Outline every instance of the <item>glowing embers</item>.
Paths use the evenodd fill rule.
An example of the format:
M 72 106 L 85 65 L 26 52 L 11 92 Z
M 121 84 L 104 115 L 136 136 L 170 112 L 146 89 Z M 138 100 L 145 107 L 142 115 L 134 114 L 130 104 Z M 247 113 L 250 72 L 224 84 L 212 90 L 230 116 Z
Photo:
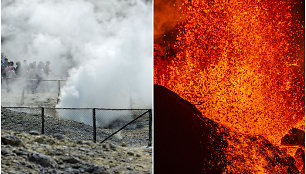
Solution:
M 187 20 L 180 22 L 177 28 L 177 39 L 171 43 L 177 51 L 165 60 L 162 49 L 155 46 L 155 83 L 165 86 L 197 106 L 203 115 L 239 131 L 246 133 L 263 135 L 274 143 L 280 143 L 280 139 L 290 128 L 299 124 L 300 128 L 304 129 L 304 124 L 300 124 L 304 118 L 304 56 L 303 45 L 304 21 L 300 21 L 293 15 L 298 15 L 295 8 L 297 4 L 290 1 L 279 1 L 275 2 L 265 1 L 250 2 L 246 1 L 236 1 L 229 3 L 218 1 L 213 2 L 203 1 L 185 1 L 181 6 L 181 12 Z M 161 46 L 166 44 L 156 43 Z

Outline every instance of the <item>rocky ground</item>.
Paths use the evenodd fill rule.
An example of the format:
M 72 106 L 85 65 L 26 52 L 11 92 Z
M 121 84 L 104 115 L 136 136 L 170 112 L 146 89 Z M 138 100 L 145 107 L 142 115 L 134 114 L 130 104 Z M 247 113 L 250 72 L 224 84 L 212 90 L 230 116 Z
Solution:
M 2 109 L 1 116 L 1 121 L 2 131 L 1 138 L 2 142 L 1 149 L 2 158 L 1 162 L 2 166 L 2 173 L 151 173 L 152 169 L 152 147 L 147 147 L 148 141 L 148 126 L 137 126 L 141 128 L 124 130 L 114 137 L 101 144 L 101 140 L 116 130 L 114 129 L 107 129 L 97 128 L 97 143 L 92 143 L 92 127 L 83 123 L 47 116 L 45 119 L 46 122 L 45 135 L 41 135 L 41 118 L 39 114 L 8 110 L 9 109 Z M 147 119 L 144 119 L 137 124 L 144 125 Z
M 1 114 L 1 130 L 12 130 L 22 132 L 28 132 L 34 130 L 41 132 L 42 127 L 41 110 L 39 109 L 2 109 Z M 63 135 L 73 140 L 80 140 L 93 141 L 93 127 L 87 124 L 75 121 L 52 116 L 45 114 L 45 128 L 44 130 L 46 135 Z M 123 143 L 127 145 L 136 146 L 144 146 L 148 145 L 149 135 L 148 118 L 149 117 L 145 116 L 137 121 L 126 128 L 109 140 L 118 144 Z M 98 128 L 97 129 L 97 142 L 101 141 L 112 133 L 116 131 L 119 127 L 112 129 Z

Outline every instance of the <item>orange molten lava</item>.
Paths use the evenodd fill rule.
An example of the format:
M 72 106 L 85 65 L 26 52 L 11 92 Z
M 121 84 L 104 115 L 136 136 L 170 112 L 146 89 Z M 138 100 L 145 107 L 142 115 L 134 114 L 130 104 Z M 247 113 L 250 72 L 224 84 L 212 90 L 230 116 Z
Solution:
M 170 11 L 180 13 L 180 18 L 164 15 L 161 23 L 158 22 L 162 15 L 155 11 L 155 46 L 154 69 L 154 83 L 162 85 L 170 89 L 197 106 L 204 116 L 243 133 L 264 135 L 271 142 L 279 144 L 280 140 L 292 126 L 305 130 L 304 119 L 304 92 L 305 88 L 304 81 L 305 74 L 304 57 L 304 16 L 303 12 L 304 4 L 293 0 L 281 0 L 277 1 L 263 0 L 234 0 L 230 1 L 220 0 L 187 0 L 180 2 L 173 2 Z M 176 25 L 171 24 L 171 28 L 163 27 L 162 23 L 167 23 L 167 21 L 177 20 Z

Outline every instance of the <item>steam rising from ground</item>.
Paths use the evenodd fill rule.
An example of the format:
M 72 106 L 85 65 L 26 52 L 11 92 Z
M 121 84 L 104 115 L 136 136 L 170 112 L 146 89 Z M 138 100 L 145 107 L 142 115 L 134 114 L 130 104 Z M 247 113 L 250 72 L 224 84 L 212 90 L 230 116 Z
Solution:
M 152 102 L 152 69 L 153 64 L 152 51 L 152 2 L 141 0 L 112 1 L 102 0 L 98 1 L 90 0 L 41 1 L 37 0 L 7 0 L 2 3 L 2 50 L 9 59 L 15 61 L 50 61 L 53 77 L 62 77 L 68 72 L 69 78 L 61 92 L 59 107 L 92 107 L 115 108 L 151 108 Z
M 115 107 L 120 108 L 143 107 L 151 107 L 152 79 L 152 42 L 151 17 L 150 6 L 145 6 L 140 0 L 134 5 L 125 5 L 128 11 L 124 12 L 124 9 L 118 8 L 115 17 L 116 18 L 104 19 L 104 23 L 101 23 L 102 31 L 100 38 L 92 38 L 95 40 L 84 45 L 84 49 L 85 53 L 83 59 L 82 65 L 70 71 L 71 77 L 66 86 L 62 91 L 61 102 L 59 106 L 68 106 L 70 105 L 82 107 L 86 106 L 95 107 Z

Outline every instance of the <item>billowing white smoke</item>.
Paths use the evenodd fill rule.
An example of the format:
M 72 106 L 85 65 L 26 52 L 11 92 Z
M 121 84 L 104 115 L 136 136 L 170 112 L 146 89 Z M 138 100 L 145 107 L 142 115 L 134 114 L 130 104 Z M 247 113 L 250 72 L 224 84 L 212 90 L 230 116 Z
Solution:
M 104 0 L 67 0 L 63 1 L 57 0 L 48 1 L 34 0 L 8 0 L 2 3 L 2 50 L 9 59 L 24 61 L 22 60 L 50 61 L 53 74 L 61 76 L 68 71 L 69 75 L 68 81 L 61 91 L 60 102 L 57 107 L 92 107 L 115 108 L 151 108 L 152 102 L 153 71 L 152 42 L 152 2 L 143 0 L 118 0 L 114 1 Z

